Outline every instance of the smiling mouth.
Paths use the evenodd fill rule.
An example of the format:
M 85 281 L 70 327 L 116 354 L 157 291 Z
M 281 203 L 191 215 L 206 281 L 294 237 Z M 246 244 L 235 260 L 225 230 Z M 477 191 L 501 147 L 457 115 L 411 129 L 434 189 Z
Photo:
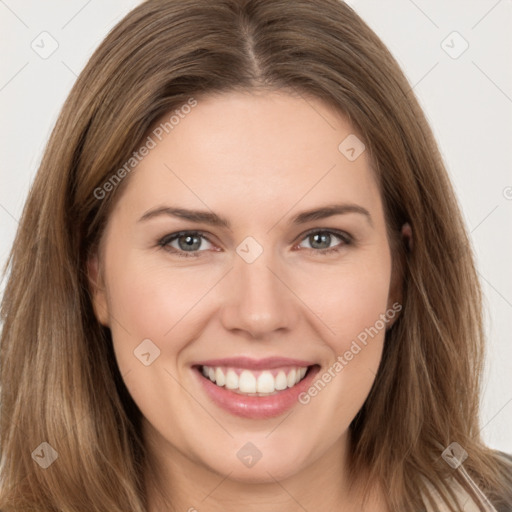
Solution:
M 304 379 L 312 367 L 310 366 L 290 366 L 279 368 L 275 368 L 264 370 L 251 370 L 242 368 L 219 366 L 210 366 L 202 365 L 197 367 L 198 370 L 204 378 L 210 381 L 220 388 L 224 388 L 241 395 L 261 397 L 270 396 L 278 394 L 282 391 L 292 388 Z

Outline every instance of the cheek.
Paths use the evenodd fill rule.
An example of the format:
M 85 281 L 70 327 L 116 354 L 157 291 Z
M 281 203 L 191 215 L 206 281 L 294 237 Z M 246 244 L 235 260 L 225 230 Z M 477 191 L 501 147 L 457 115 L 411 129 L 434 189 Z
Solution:
M 357 264 L 341 266 L 328 274 L 317 273 L 314 280 L 314 286 L 310 285 L 307 294 L 305 288 L 301 295 L 308 297 L 308 304 L 328 328 L 327 333 L 327 338 L 331 347 L 337 354 L 341 354 L 350 348 L 351 342 L 359 336 L 363 339 L 365 332 L 375 326 L 381 331 L 385 330 L 381 324 L 380 315 L 385 314 L 388 304 L 391 273 L 391 263 L 389 258 L 382 258 L 370 264 Z
M 167 382 L 170 376 L 164 373 L 159 377 L 163 380 L 157 383 L 155 374 L 148 379 L 146 371 L 143 375 L 144 383 L 138 382 L 140 371 L 149 369 L 142 366 L 136 358 L 138 351 L 145 354 L 147 350 L 138 349 L 149 339 L 154 346 L 159 358 L 156 365 L 151 364 L 150 368 L 154 371 L 160 367 L 165 367 L 173 373 L 180 372 L 180 355 L 190 341 L 200 336 L 210 312 L 204 311 L 205 297 L 215 286 L 222 276 L 222 269 L 217 272 L 210 269 L 202 272 L 192 267 L 188 268 L 168 265 L 162 262 L 165 258 L 158 258 L 158 264 L 154 263 L 151 258 L 128 250 L 117 253 L 114 248 L 106 261 L 106 272 L 109 277 L 108 283 L 109 309 L 112 317 L 111 326 L 114 349 L 121 373 L 128 376 L 126 384 L 133 387 L 129 390 L 135 398 L 138 394 L 137 389 L 143 394 L 162 387 L 162 381 Z
M 341 428 L 346 428 L 363 404 L 374 382 L 381 358 L 387 323 L 382 319 L 388 310 L 388 298 L 391 273 L 391 258 L 376 259 L 371 265 L 351 265 L 345 270 L 337 269 L 335 274 L 316 280 L 315 292 L 309 294 L 311 307 L 320 317 L 329 330 L 324 339 L 329 354 L 323 362 L 323 366 L 313 384 L 302 398 L 302 404 L 311 406 L 316 421 L 333 422 Z M 393 316 L 391 310 L 387 313 L 391 320 Z
M 170 331 L 190 313 L 209 289 L 214 285 L 216 280 L 212 273 L 208 275 L 203 275 L 191 269 L 173 269 L 164 265 L 152 266 L 142 259 L 134 256 L 125 258 L 119 265 L 111 265 L 107 270 L 110 276 L 109 283 L 110 310 L 115 319 L 128 331 L 135 337 L 154 337 L 160 339 L 164 338 Z
M 352 341 L 357 340 L 364 342 L 366 333 L 370 330 L 376 338 L 374 328 L 383 333 L 384 331 L 380 315 L 385 314 L 388 300 L 389 280 L 382 281 L 377 278 L 373 278 L 362 276 L 358 279 L 354 275 L 354 279 L 347 283 L 343 292 L 340 296 L 340 301 L 336 312 L 333 305 L 331 309 L 333 330 L 336 334 L 337 353 L 344 352 L 350 348 Z

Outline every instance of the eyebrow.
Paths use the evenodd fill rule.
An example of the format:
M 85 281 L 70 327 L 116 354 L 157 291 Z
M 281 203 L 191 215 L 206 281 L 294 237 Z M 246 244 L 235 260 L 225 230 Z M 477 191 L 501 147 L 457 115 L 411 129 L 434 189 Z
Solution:
M 146 221 L 162 215 L 175 217 L 187 220 L 196 223 L 202 223 L 231 230 L 231 225 L 228 220 L 212 212 L 200 210 L 194 210 L 182 208 L 165 206 L 149 210 L 141 216 L 138 222 Z M 332 216 L 353 213 L 363 215 L 367 220 L 369 224 L 373 227 L 372 218 L 368 210 L 359 205 L 348 203 L 342 204 L 334 204 L 308 210 L 298 214 L 291 219 L 291 223 L 298 225 L 307 223 L 312 221 L 324 219 Z

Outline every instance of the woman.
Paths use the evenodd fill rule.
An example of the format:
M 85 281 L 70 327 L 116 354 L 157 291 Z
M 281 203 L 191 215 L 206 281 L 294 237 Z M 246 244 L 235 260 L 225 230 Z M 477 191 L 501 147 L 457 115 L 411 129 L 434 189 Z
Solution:
M 424 116 L 402 72 L 380 40 L 350 8 L 335 0 L 184 0 L 148 0 L 128 15 L 105 39 L 76 82 L 54 130 L 25 209 L 10 259 L 10 273 L 2 306 L 1 375 L 1 511 L 45 511 L 278 510 L 410 511 L 509 510 L 512 505 L 511 461 L 505 455 L 485 447 L 479 436 L 478 397 L 483 351 L 480 292 L 468 239 L 452 188 Z

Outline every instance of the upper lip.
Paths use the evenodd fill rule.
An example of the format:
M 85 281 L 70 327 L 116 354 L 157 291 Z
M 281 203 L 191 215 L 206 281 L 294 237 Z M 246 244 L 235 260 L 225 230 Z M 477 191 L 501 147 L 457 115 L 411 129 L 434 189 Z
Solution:
M 248 357 L 234 357 L 228 358 L 207 360 L 198 362 L 192 366 L 224 367 L 245 368 L 245 369 L 258 370 L 271 369 L 288 366 L 299 367 L 306 367 L 314 365 L 315 363 L 308 361 L 282 357 L 269 357 L 261 359 L 255 359 Z

